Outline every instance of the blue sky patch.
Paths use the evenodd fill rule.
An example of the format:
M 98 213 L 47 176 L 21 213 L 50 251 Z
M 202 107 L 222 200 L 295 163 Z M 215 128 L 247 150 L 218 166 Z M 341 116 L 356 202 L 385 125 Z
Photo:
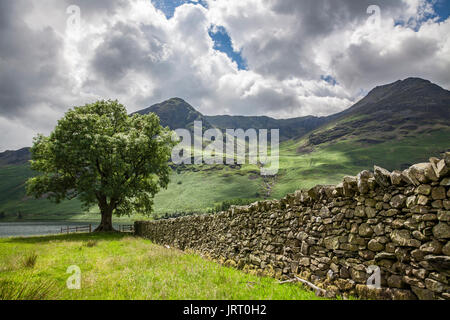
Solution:
M 437 19 L 438 23 L 444 21 L 448 19 L 450 15 L 450 0 L 429 0 L 428 2 L 432 4 L 434 10 L 434 14 L 427 14 L 415 25 L 413 29 L 417 32 L 420 28 L 422 23 L 430 19 Z M 410 25 L 414 21 L 411 17 L 410 21 L 401 21 L 399 20 L 395 21 L 395 26 L 399 25 L 404 26 Z
M 165 15 L 167 19 L 169 19 L 173 17 L 175 9 L 179 6 L 183 5 L 184 4 L 199 4 L 206 8 L 207 8 L 207 4 L 206 1 L 202 0 L 151 0 L 152 3 L 157 9 L 162 11 Z
M 338 83 L 336 79 L 330 75 L 321 75 L 320 79 L 334 86 Z
M 437 0 L 435 4 L 434 5 L 434 9 L 436 13 L 439 17 L 439 21 L 445 21 L 450 15 L 450 0 Z
M 233 50 L 232 43 L 231 39 L 227 31 L 224 27 L 220 26 L 211 26 L 208 31 L 209 35 L 214 42 L 214 49 L 224 53 L 233 61 L 237 64 L 239 70 L 248 70 L 246 60 L 242 58 L 241 52 L 237 52 Z M 172 18 L 177 7 L 188 3 L 193 4 L 197 4 L 201 5 L 207 9 L 207 3 L 203 0 L 151 0 L 152 3 L 157 9 L 162 11 L 165 15 L 167 19 Z
M 226 29 L 222 26 L 211 26 L 208 32 L 211 38 L 214 42 L 214 49 L 224 53 L 233 61 L 238 65 L 238 70 L 247 70 L 247 65 L 246 61 L 242 58 L 241 52 L 237 52 L 233 50 L 232 43 L 231 39 Z

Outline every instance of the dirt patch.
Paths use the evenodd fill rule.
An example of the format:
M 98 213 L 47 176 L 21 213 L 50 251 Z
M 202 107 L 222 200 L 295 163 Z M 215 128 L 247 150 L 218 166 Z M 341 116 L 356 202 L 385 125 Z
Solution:
M 378 144 L 384 142 L 382 141 L 381 141 L 373 139 L 362 139 L 358 140 L 358 142 L 367 144 L 372 145 Z
M 313 152 L 314 150 L 315 149 L 311 146 L 301 146 L 297 148 L 296 152 L 300 154 L 308 154 Z

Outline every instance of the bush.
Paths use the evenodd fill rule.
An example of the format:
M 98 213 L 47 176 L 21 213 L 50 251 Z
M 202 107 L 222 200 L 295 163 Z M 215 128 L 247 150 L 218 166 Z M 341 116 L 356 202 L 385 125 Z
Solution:
M 83 246 L 89 247 L 93 247 L 97 245 L 98 241 L 94 240 L 89 240 L 83 244 L 85 245 Z
M 25 256 L 22 263 L 23 267 L 28 268 L 34 268 L 35 265 L 37 260 L 38 255 L 37 254 L 33 252 Z

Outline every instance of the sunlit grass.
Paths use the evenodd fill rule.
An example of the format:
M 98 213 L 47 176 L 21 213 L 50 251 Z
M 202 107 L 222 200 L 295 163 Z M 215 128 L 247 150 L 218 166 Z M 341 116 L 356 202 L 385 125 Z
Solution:
M 30 288 L 35 297 L 45 299 L 215 299 L 318 299 L 313 293 L 296 284 L 279 284 L 275 279 L 251 275 L 235 269 L 226 267 L 205 259 L 195 254 L 188 254 L 176 249 L 170 249 L 153 244 L 149 240 L 116 234 L 78 234 L 40 237 L 0 239 L 0 279 L 5 285 L 5 291 L 11 294 L 23 287 Z M 70 274 L 65 272 L 70 265 L 78 265 L 82 271 L 81 290 L 68 290 L 65 284 Z M 31 253 L 35 253 L 38 257 L 32 269 L 24 267 L 20 261 Z M 95 246 L 86 246 L 92 241 L 96 242 Z M 11 283 L 16 290 L 11 290 Z
M 389 170 L 399 169 L 411 164 L 428 160 L 432 156 L 439 156 L 439 153 L 450 148 L 450 132 L 443 129 L 413 137 L 405 137 L 371 145 L 349 140 L 327 143 L 314 147 L 311 153 L 298 153 L 298 148 L 306 143 L 305 139 L 285 141 L 280 146 L 280 168 L 275 184 L 272 188 L 270 198 L 277 199 L 297 190 L 310 188 L 318 184 L 337 184 L 346 175 L 355 175 L 362 170 L 367 169 L 372 170 L 374 163 Z M 192 167 L 178 173 L 172 172 L 167 190 L 163 190 L 155 196 L 154 210 L 157 216 L 167 213 L 194 212 L 203 213 L 223 202 L 234 199 L 262 199 L 267 192 L 257 166 L 253 165 L 245 165 L 238 169 L 220 165 L 209 166 L 205 165 Z M 78 200 L 68 201 L 56 205 L 45 199 L 35 200 L 26 200 L 23 184 L 27 176 L 31 176 L 31 171 L 24 166 L 0 168 L 0 178 L 3 182 L 0 186 L 0 212 L 5 211 L 8 217 L 2 221 L 15 218 L 10 212 L 21 211 L 25 219 L 99 221 L 99 210 L 94 206 L 89 213 L 83 213 Z M 142 216 L 114 218 L 115 223 L 146 219 Z

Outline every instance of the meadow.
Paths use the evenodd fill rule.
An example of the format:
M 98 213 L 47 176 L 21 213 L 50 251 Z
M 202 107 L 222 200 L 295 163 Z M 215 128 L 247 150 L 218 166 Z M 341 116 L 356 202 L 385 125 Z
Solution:
M 300 285 L 292 283 L 280 284 L 275 279 L 253 275 L 221 265 L 197 255 L 153 244 L 151 241 L 119 233 L 106 233 L 104 234 L 76 234 L 21 238 L 0 239 L 0 299 L 61 299 L 82 300 L 105 299 L 140 299 L 160 300 L 185 299 L 202 300 L 206 299 L 303 300 L 321 299 Z M 81 271 L 81 289 L 68 289 L 66 283 L 71 274 L 67 273 L 68 266 L 77 265 Z

